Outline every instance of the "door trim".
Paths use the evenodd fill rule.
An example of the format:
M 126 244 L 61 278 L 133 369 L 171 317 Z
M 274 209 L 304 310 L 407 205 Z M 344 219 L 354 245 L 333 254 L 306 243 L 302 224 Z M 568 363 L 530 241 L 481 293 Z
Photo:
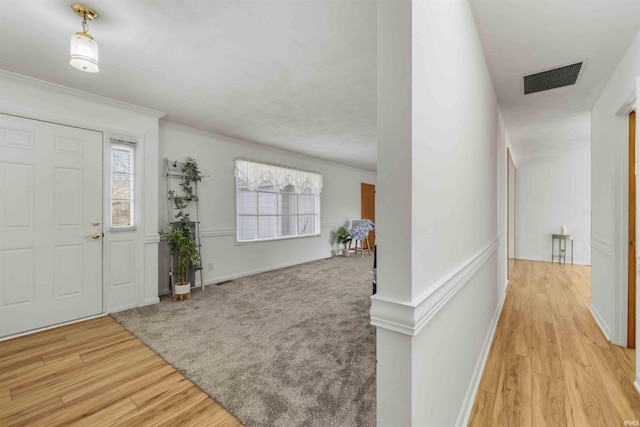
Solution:
M 637 170 L 636 161 L 637 152 L 636 147 L 636 113 L 634 109 L 628 116 L 628 225 L 628 234 L 627 247 L 628 261 L 627 284 L 627 348 L 635 348 L 636 344 L 636 306 L 637 260 L 636 223 Z

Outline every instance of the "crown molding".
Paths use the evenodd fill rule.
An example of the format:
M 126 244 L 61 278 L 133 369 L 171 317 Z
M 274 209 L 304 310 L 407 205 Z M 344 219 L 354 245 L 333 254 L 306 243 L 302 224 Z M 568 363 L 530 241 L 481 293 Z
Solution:
M 0 78 L 13 81 L 21 84 L 38 87 L 62 94 L 83 98 L 88 100 L 110 105 L 119 108 L 128 110 L 149 116 L 158 119 L 165 116 L 166 113 L 140 106 L 128 103 L 103 96 L 42 80 L 11 72 L 6 70 L 0 69 Z

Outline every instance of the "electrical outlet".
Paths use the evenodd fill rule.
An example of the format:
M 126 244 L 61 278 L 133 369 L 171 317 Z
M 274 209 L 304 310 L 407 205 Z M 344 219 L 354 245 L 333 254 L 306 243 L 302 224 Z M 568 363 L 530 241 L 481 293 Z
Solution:
M 208 266 L 208 271 L 213 271 L 213 263 L 211 262 L 209 262 L 207 268 Z

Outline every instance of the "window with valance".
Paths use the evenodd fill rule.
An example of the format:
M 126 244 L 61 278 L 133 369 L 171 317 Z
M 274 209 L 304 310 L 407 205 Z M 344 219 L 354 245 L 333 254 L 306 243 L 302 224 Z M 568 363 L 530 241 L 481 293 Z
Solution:
M 294 169 L 243 160 L 236 160 L 235 171 L 236 182 L 237 224 L 236 238 L 238 242 L 248 242 L 279 239 L 311 236 L 320 234 L 320 194 L 322 187 L 322 175 Z

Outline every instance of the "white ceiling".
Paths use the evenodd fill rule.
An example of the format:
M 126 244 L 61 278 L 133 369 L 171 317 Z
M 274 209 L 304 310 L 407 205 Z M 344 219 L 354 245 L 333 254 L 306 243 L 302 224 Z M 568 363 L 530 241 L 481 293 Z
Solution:
M 0 68 L 168 113 L 165 120 L 208 131 L 297 152 L 372 171 L 376 169 L 376 1 L 365 0 L 86 0 L 87 5 L 97 10 L 101 17 L 88 25 L 100 48 L 100 74 L 81 73 L 68 65 L 69 36 L 80 29 L 80 20 L 69 7 L 72 0 L 0 0 Z M 590 145 L 590 111 L 625 50 L 640 27 L 640 0 L 470 0 L 501 108 L 518 162 Z M 520 93 L 522 75 L 584 59 L 588 60 L 579 84 L 525 96 Z
M 470 0 L 471 6 L 505 123 L 518 162 L 543 158 L 590 145 L 590 113 L 605 85 L 640 27 L 640 0 L 540 0 L 528 1 L 506 0 Z M 575 85 L 527 95 L 522 94 L 522 76 L 586 59 L 583 74 Z
M 137 0 L 85 0 L 85 4 L 99 12 L 99 18 L 88 25 L 100 49 L 100 73 L 92 74 L 77 71 L 68 64 L 70 35 L 81 29 L 81 20 L 70 8 L 71 0 L 0 0 L 0 68 L 168 113 L 165 120 L 196 128 L 309 155 L 373 171 L 376 167 L 376 7 L 375 1 L 233 0 L 193 0 L 171 1 Z

